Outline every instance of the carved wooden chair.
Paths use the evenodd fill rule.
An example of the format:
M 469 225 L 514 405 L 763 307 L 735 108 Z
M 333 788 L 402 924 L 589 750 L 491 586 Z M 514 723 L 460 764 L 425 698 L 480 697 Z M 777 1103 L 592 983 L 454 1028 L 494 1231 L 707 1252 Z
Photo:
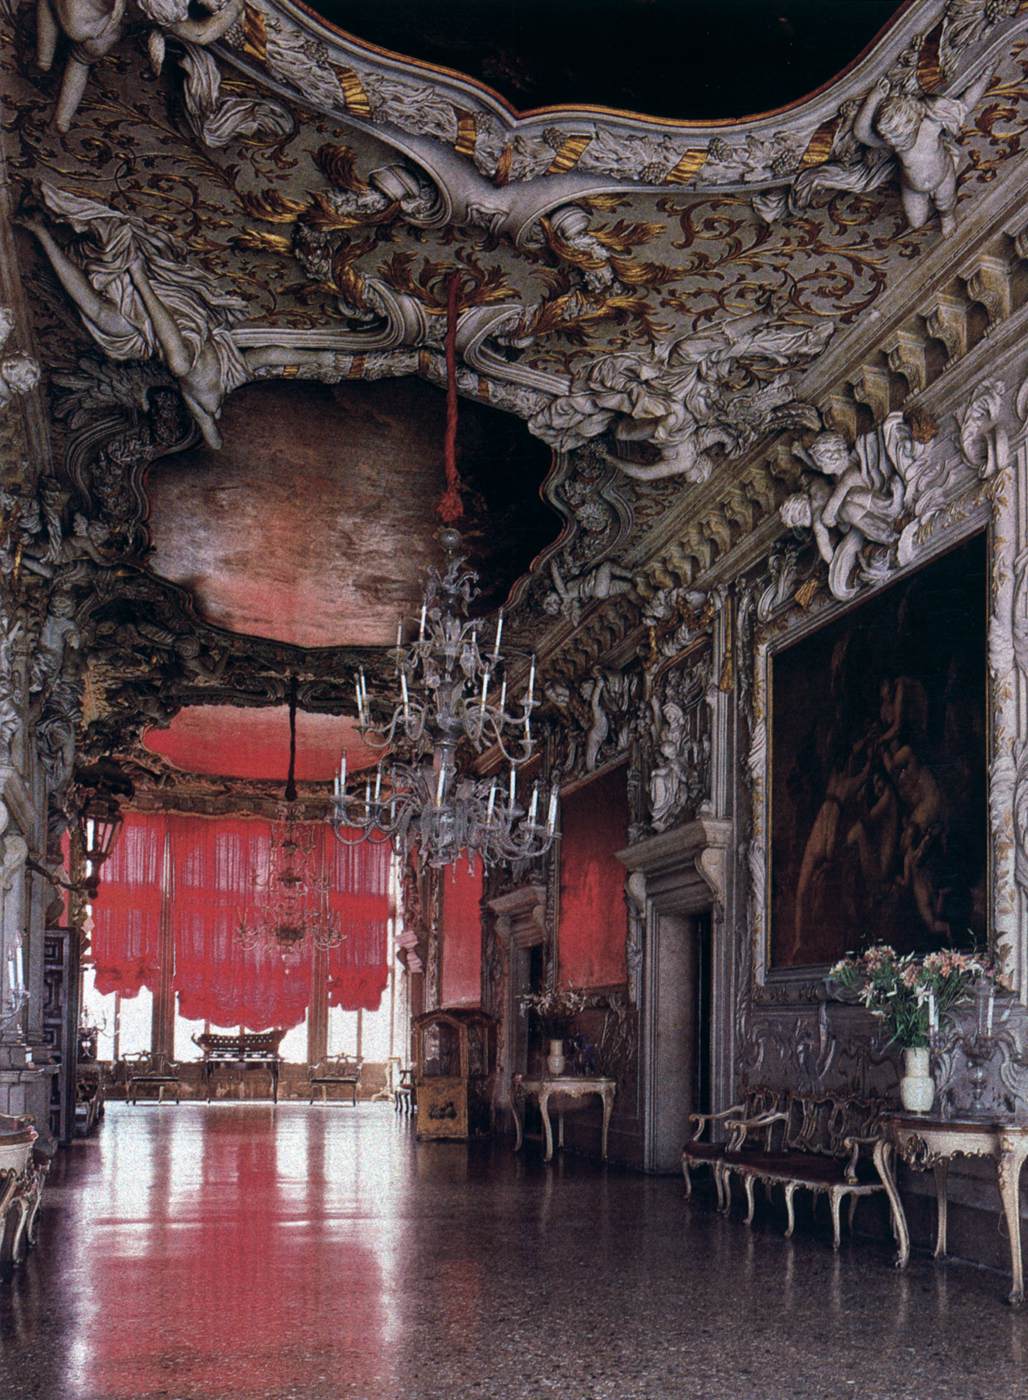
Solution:
M 739 1120 L 752 1121 L 777 1109 L 780 1096 L 776 1091 L 761 1087 L 751 1089 L 742 1101 L 718 1113 L 710 1114 L 689 1114 L 689 1121 L 695 1125 L 695 1131 L 683 1148 L 682 1163 L 686 1198 L 692 1195 L 691 1169 L 705 1166 L 710 1167 L 717 1195 L 719 1209 L 724 1209 L 726 1189 L 722 1162 L 738 1134 L 734 1125 Z M 712 1135 L 718 1127 L 727 1128 L 727 1134 L 723 1140 L 715 1142 Z M 748 1143 L 753 1151 L 759 1144 L 755 1132 Z
M 322 1102 L 328 1102 L 328 1090 L 334 1086 L 348 1087 L 350 1091 L 350 1102 L 355 1107 L 357 1102 L 357 1091 L 359 1086 L 363 1061 L 360 1057 L 336 1056 L 325 1058 L 310 1067 L 308 1072 L 310 1093 L 310 1103 L 314 1104 L 316 1091 L 320 1090 Z M 340 1096 L 333 1101 L 346 1103 L 346 1099 Z

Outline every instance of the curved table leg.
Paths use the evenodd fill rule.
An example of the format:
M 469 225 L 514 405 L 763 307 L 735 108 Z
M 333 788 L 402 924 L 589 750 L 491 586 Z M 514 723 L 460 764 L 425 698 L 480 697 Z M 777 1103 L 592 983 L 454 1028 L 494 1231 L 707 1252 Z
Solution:
M 793 1182 L 788 1182 L 785 1187 L 784 1194 L 787 1213 L 787 1228 L 785 1234 L 785 1238 L 792 1238 L 795 1227 L 794 1198 L 797 1187 L 797 1183 Z
M 606 1161 L 608 1153 L 608 1132 L 613 1103 L 613 1093 L 608 1087 L 602 1091 L 603 1111 L 601 1150 L 602 1160 Z
M 937 1202 L 937 1228 L 934 1258 L 940 1259 L 945 1257 L 947 1249 L 948 1205 L 947 1194 L 948 1160 L 943 1159 L 934 1166 Z
M 539 1104 L 545 1135 L 545 1145 L 544 1162 L 548 1163 L 552 1160 L 554 1149 L 552 1129 L 548 1108 L 549 1092 L 544 1090 L 539 1093 Z
M 511 1106 L 514 1119 L 516 1136 L 514 1148 L 515 1153 L 519 1151 L 523 1145 L 523 1123 L 524 1103 L 521 1095 L 515 1090 L 511 1097 Z
M 747 1173 L 744 1178 L 744 1185 L 748 1207 L 745 1222 L 748 1226 L 752 1226 L 755 1213 L 755 1181 L 753 1176 Z
M 837 1189 L 832 1189 L 830 1193 L 830 1204 L 833 1233 L 833 1251 L 839 1251 L 841 1244 L 841 1222 L 840 1215 L 843 1193 Z
M 1023 1267 L 1020 1230 L 1021 1226 L 1019 1188 L 1021 1170 L 1028 1151 L 1028 1145 L 1022 1140 L 1001 1135 L 999 1143 L 999 1156 L 997 1162 L 997 1179 L 1008 1229 L 1011 1257 L 1012 1286 L 1007 1301 L 1013 1305 L 1019 1305 L 1024 1301 Z
M 910 1248 L 910 1239 L 905 1216 L 892 1171 L 894 1152 L 893 1144 L 882 1137 L 875 1144 L 873 1156 L 874 1163 L 887 1194 L 890 1204 L 893 1230 L 897 1245 L 896 1268 L 905 1268 L 909 1260 Z

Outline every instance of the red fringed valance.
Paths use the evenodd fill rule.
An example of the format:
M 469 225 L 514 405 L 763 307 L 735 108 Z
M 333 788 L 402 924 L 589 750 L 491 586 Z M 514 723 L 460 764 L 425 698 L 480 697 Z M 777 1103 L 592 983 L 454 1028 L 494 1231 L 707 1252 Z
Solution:
M 165 841 L 165 817 L 138 813 L 128 813 L 113 849 L 103 867 L 101 885 L 92 909 L 94 926 L 92 940 L 96 990 L 103 994 L 119 992 L 124 996 L 135 997 L 143 986 L 153 989 L 158 973 L 158 957 Z
M 255 875 L 266 872 L 272 824 L 267 821 L 129 813 L 107 866 L 93 919 L 97 989 L 134 995 L 142 985 L 155 986 L 162 914 L 168 919 L 174 947 L 174 984 L 183 1016 L 227 1027 L 241 1025 L 252 1030 L 293 1027 L 303 1022 L 312 997 L 312 944 L 297 965 L 285 963 L 276 948 L 262 945 L 247 950 L 236 939 L 241 914 L 252 902 Z M 342 848 L 325 825 L 315 826 L 316 847 L 330 886 L 330 907 L 347 938 L 327 956 L 328 1003 L 350 1010 L 377 1010 L 389 977 L 389 846 Z

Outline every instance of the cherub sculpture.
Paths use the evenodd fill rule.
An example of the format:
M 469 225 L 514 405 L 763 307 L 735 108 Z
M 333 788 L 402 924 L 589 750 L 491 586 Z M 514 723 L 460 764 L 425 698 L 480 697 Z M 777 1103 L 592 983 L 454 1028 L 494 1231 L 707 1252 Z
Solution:
M 38 365 L 28 356 L 18 351 L 0 358 L 0 409 L 4 408 L 18 395 L 30 392 L 39 382 L 40 373 Z M 0 351 L 4 348 L 14 328 L 13 318 L 5 307 L 0 306 Z
M 555 616 L 564 613 L 575 625 L 579 621 L 583 606 L 592 599 L 606 599 L 632 590 L 632 572 L 610 561 L 604 561 L 595 567 L 569 579 L 563 577 L 555 559 L 550 562 L 550 573 L 554 588 L 544 596 L 542 607 L 548 614 Z
M 893 91 L 889 78 L 882 78 L 867 95 L 854 120 L 854 134 L 865 147 L 886 147 L 892 151 L 899 166 L 902 208 L 910 226 L 916 230 L 926 224 L 933 211 L 938 212 L 944 237 L 954 232 L 957 176 L 962 155 L 957 140 L 961 129 L 990 84 L 991 73 L 986 71 L 968 85 L 958 97 L 925 96 Z
M 123 37 L 130 25 L 140 18 L 154 26 L 147 41 L 153 70 L 159 73 L 163 60 L 166 33 L 201 47 L 216 42 L 243 16 L 243 0 L 203 0 L 202 7 L 209 12 L 203 17 L 191 17 L 189 0 L 37 0 L 37 63 L 42 72 L 49 71 L 53 65 L 59 37 L 63 34 L 72 46 L 64 69 L 54 122 L 60 133 L 68 131 L 81 101 L 92 65 L 110 53 Z
M 829 566 L 829 586 L 833 596 L 844 600 L 858 591 L 853 579 L 858 563 L 858 557 L 866 541 L 889 546 L 897 538 L 897 521 L 904 507 L 905 483 L 899 472 L 886 479 L 873 471 L 871 463 L 854 452 L 840 433 L 827 431 L 820 433 L 807 451 L 797 448 L 797 453 L 820 474 L 806 489 L 787 498 L 779 512 L 784 523 L 793 528 L 811 528 L 821 556 Z

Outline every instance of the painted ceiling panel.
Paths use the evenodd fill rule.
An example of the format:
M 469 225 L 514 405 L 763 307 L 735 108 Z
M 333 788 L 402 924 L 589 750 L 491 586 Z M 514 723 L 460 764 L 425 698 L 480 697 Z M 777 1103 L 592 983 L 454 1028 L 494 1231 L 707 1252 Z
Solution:
M 456 69 L 490 86 L 520 110 L 564 104 L 593 104 L 675 119 L 727 119 L 775 109 L 810 93 L 846 67 L 903 5 L 896 0 L 692 0 L 560 0 L 449 0 L 444 7 L 434 0 L 314 0 L 312 8 L 348 33 L 375 45 L 433 64 Z
M 262 383 L 241 389 L 227 402 L 221 422 L 225 445 L 218 453 L 202 447 L 158 464 L 148 482 L 154 550 L 149 566 L 158 575 L 192 590 L 204 619 L 225 628 L 306 647 L 391 644 L 398 617 L 418 614 L 427 567 L 440 559 L 435 505 L 444 488 L 442 461 L 443 395 L 417 380 L 365 384 Z M 459 441 L 462 475 L 467 485 L 465 534 L 490 596 L 501 598 L 535 555 L 557 533 L 557 519 L 538 501 L 538 489 L 550 453 L 511 418 L 472 404 L 462 411 Z
M 282 706 L 260 709 L 210 705 L 185 707 L 166 729 L 150 729 L 143 738 L 144 746 L 187 773 L 248 780 L 285 781 L 288 766 L 289 744 L 288 707 Z M 377 758 L 363 745 L 352 718 L 298 711 L 297 719 L 297 779 L 309 782 L 330 781 L 338 767 L 341 752 L 345 749 L 351 771 L 375 764 Z

